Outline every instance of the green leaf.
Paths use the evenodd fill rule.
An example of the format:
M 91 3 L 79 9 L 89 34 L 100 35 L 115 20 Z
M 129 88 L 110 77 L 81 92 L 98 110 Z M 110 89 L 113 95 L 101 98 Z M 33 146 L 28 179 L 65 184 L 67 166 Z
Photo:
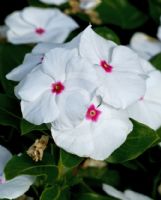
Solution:
M 98 27 L 94 29 L 96 33 L 97 33 L 101 36 L 108 40 L 111 40 L 118 44 L 120 44 L 120 41 L 117 35 L 110 29 L 106 27 Z
M 147 16 L 145 15 L 132 5 L 126 0 L 103 0 L 101 4 L 95 9 L 97 10 L 100 16 L 100 17 L 104 23 L 114 24 L 115 25 L 119 26 L 124 29 L 131 29 L 136 28 L 144 24 L 147 19 Z
M 32 131 L 36 131 L 35 130 L 39 131 L 43 131 L 47 130 L 47 126 L 44 124 L 40 125 L 36 125 L 32 124 L 27 121 L 23 119 L 22 118 L 20 126 L 21 128 L 21 135 L 24 135 Z
M 6 126 L 10 126 L 17 129 L 19 128 L 19 120 L 16 118 L 1 110 L 0 111 L 0 125 Z
M 134 126 L 133 130 L 129 135 L 127 138 L 126 142 L 111 155 L 107 160 L 108 162 L 115 163 L 122 163 L 126 161 L 131 160 L 136 158 L 149 148 L 157 141 L 159 140 L 159 137 L 156 132 L 151 129 L 147 127 L 142 124 L 135 122 L 133 122 Z
M 6 96 L 8 95 L 2 94 L 0 92 L 0 110 L 12 116 L 12 117 L 19 118 L 17 119 L 21 118 L 20 110 L 18 101 L 13 98 Z
M 116 198 L 105 196 L 99 195 L 95 193 L 86 193 L 84 194 L 80 194 L 77 199 L 78 200 L 118 200 Z
M 69 153 L 61 149 L 60 153 L 61 161 L 64 166 L 68 168 L 72 168 L 75 167 L 80 164 L 83 160 L 83 158 L 77 156 Z
M 161 70 L 161 53 L 158 54 L 151 59 L 150 62 L 159 70 Z
M 120 178 L 118 172 L 114 170 L 110 170 L 106 167 L 102 168 L 89 167 L 91 168 L 83 169 L 79 170 L 79 175 L 84 178 L 88 178 L 89 180 L 89 178 L 93 180 L 93 183 L 105 183 L 115 186 L 117 186 L 118 183 Z
M 21 64 L 23 60 L 26 53 L 30 51 L 31 51 L 31 47 L 23 45 L 19 45 L 5 44 L 0 44 L 0 80 L 4 90 L 5 90 L 5 92 L 11 95 L 15 94 L 14 93 L 14 89 L 13 91 L 14 84 L 13 82 L 6 79 L 5 76 L 8 73 L 14 68 Z
M 13 127 L 18 129 L 19 127 L 19 123 L 21 116 L 20 112 L 21 113 L 18 101 L 12 98 L 7 96 L 7 95 L 0 93 L 0 123 L 1 125 L 5 125 Z
M 159 20 L 161 15 L 161 0 L 149 0 L 149 6 L 150 14 L 155 21 L 159 24 Z
M 5 168 L 5 175 L 7 179 L 11 179 L 19 175 L 25 174 L 29 175 L 33 175 L 38 176 L 42 175 L 46 177 L 46 181 L 50 184 L 53 184 L 56 179 L 57 179 L 58 173 L 57 167 L 53 164 L 54 162 L 53 157 L 50 155 L 46 153 L 45 153 L 42 161 L 36 162 L 33 161 L 30 157 L 25 154 L 23 154 L 20 156 L 13 156 L 12 158 L 7 164 Z
M 37 0 L 28 0 L 28 4 L 31 6 L 40 7 L 48 7 L 48 5 Z
M 40 200 L 70 200 L 70 194 L 68 190 L 68 188 L 62 189 L 57 185 L 55 185 L 52 187 L 46 188 L 43 192 L 40 198 Z

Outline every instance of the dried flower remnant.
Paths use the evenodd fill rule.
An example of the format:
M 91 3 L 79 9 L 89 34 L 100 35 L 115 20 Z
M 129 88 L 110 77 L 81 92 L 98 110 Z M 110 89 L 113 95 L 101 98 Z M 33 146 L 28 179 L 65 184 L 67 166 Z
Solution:
M 48 143 L 49 137 L 50 136 L 47 136 L 43 135 L 40 139 L 36 139 L 36 140 L 32 146 L 27 150 L 27 154 L 36 162 L 41 161 L 43 157 L 44 150 L 46 149 Z
M 90 1 L 85 3 L 85 2 L 77 0 L 69 0 L 69 2 L 70 8 L 66 9 L 65 12 L 66 14 L 70 14 L 85 13 L 89 17 L 91 22 L 95 24 L 102 24 L 102 22 L 99 16 L 98 12 L 97 12 L 93 9 L 101 2 L 96 0 L 95 3 L 93 1 L 93 5 L 89 6 Z

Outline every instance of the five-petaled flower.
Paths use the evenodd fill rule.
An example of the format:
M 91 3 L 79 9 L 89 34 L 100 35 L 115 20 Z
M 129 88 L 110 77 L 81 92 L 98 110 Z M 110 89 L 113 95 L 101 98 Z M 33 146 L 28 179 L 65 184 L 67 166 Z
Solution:
M 100 106 L 101 99 L 102 98 L 98 97 L 92 101 L 92 104 L 89 104 L 84 112 L 84 117 L 81 123 L 73 128 L 64 129 L 57 127 L 57 124 L 53 123 L 51 129 L 53 138 L 56 144 L 60 147 L 71 153 L 73 153 L 79 156 L 85 157 L 89 157 L 98 160 L 103 160 L 110 156 L 114 150 L 118 148 L 122 144 L 123 144 L 126 139 L 127 135 L 132 131 L 132 124 L 129 120 L 126 111 L 121 110 L 117 110 L 113 108 L 102 103 Z
M 55 8 L 51 9 L 51 8 L 47 9 L 32 7 L 27 7 L 20 11 L 16 11 L 11 14 L 6 18 L 5 22 L 9 29 L 7 32 L 7 37 L 10 42 L 16 44 L 30 43 L 45 42 L 61 43 L 65 41 L 70 32 L 77 28 L 78 28 L 78 24 L 70 17 L 61 12 L 60 10 Z
M 98 90 L 97 94 L 102 96 L 104 102 L 108 104 L 117 108 L 125 108 L 136 101 L 140 96 L 144 95 L 145 91 L 145 78 L 141 63 L 140 64 L 140 59 L 137 54 L 130 49 L 124 46 L 118 45 L 111 41 L 106 40 L 98 35 L 92 30 L 89 25 L 80 35 L 79 53 L 83 57 L 88 59 L 93 64 L 98 76 L 100 81 L 101 81 L 101 85 Z

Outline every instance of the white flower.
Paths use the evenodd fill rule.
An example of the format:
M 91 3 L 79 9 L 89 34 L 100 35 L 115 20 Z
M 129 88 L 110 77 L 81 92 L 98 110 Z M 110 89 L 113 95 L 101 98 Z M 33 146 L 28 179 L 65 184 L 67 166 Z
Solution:
M 65 41 L 70 32 L 77 28 L 78 28 L 78 24 L 70 17 L 64 14 L 59 10 L 55 8 L 51 9 L 47 9 L 31 7 L 27 7 L 20 11 L 16 11 L 11 14 L 6 18 L 5 22 L 9 29 L 7 33 L 8 40 L 12 43 L 16 44 L 31 43 L 44 42 L 48 42 L 61 43 Z
M 100 0 L 80 0 L 80 8 L 86 10 L 94 8 L 102 1 Z
M 102 86 L 98 89 L 98 94 L 102 96 L 104 101 L 109 104 L 117 108 L 125 108 L 136 101 L 140 96 L 144 94 L 145 90 L 145 82 L 144 78 L 145 78 L 143 70 L 138 55 L 128 48 L 124 46 L 117 46 L 114 42 L 106 40 L 98 35 L 92 30 L 89 25 L 82 33 L 80 36 L 79 52 L 81 56 L 90 60 L 94 64 L 97 74 L 99 78 L 102 82 Z
M 145 95 L 140 97 L 139 101 L 138 101 L 132 105 L 127 108 L 129 115 L 129 117 L 137 121 L 146 125 L 155 130 L 159 128 L 161 125 L 161 72 L 157 70 L 153 70 L 152 72 L 148 73 L 148 77 L 146 81 L 146 90 Z
M 60 5 L 67 2 L 69 0 L 39 0 L 44 3 L 51 4 Z
M 135 33 L 132 37 L 130 41 L 130 45 L 129 43 L 130 48 L 132 48 L 137 54 L 138 52 L 138 55 L 147 60 L 151 59 L 152 57 L 161 52 L 161 42 L 158 40 L 149 36 L 146 34 L 139 32 L 137 33 Z
M 0 145 L 0 198 L 14 199 L 24 194 L 29 188 L 33 183 L 35 179 L 34 177 L 25 175 L 19 176 L 16 177 L 12 179 L 7 181 L 5 178 L 4 171 L 5 166 L 7 163 L 12 157 L 11 153 L 7 150 L 7 149 Z
M 21 108 L 23 116 L 27 120 L 35 124 L 48 123 L 53 121 L 62 115 L 59 119 L 64 121 L 64 124 L 69 124 L 69 126 L 78 122 L 81 120 L 81 111 L 84 110 L 84 106 L 90 101 L 92 95 L 98 84 L 97 78 L 91 64 L 87 60 L 79 58 L 75 49 L 55 48 L 47 53 L 44 58 L 42 65 L 37 68 L 27 75 L 25 79 L 22 80 L 16 88 L 16 92 L 21 99 Z M 63 123 L 60 124 L 63 126 Z
M 126 112 L 122 110 L 117 110 L 113 108 L 103 104 L 100 105 L 101 102 L 99 100 L 92 102 L 88 105 L 84 111 L 84 117 L 80 124 L 74 128 L 62 129 L 56 126 L 58 125 L 53 122 L 51 130 L 54 141 L 57 145 L 62 148 L 68 152 L 75 154 L 82 157 L 89 157 L 96 160 L 103 160 L 112 154 L 113 151 L 117 149 L 120 145 L 124 143 L 126 139 L 128 134 L 132 131 L 132 123 L 128 119 Z
M 117 198 L 121 200 L 152 200 L 151 198 L 142 194 L 135 192 L 131 190 L 126 190 L 123 192 L 120 191 L 115 189 L 115 188 L 109 185 L 105 184 L 103 184 L 103 190 L 109 195 L 113 197 Z

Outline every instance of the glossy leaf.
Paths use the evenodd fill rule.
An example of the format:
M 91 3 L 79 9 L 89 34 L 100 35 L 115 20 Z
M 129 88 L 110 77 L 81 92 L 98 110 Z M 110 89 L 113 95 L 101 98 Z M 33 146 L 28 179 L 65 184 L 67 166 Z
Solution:
M 112 185 L 117 185 L 119 181 L 119 175 L 117 171 L 111 170 L 110 171 L 107 167 L 101 168 L 91 167 L 86 169 L 82 169 L 79 171 L 79 175 L 84 178 L 92 179 L 93 181 L 93 183 L 98 183 L 98 182 L 102 183 L 106 183 Z
M 60 153 L 61 159 L 62 164 L 66 167 L 68 168 L 72 168 L 78 165 L 82 162 L 83 158 L 77 156 L 69 153 L 61 149 Z
M 0 110 L 0 125 L 6 126 L 10 126 L 14 128 L 17 128 L 18 130 L 19 126 L 19 119 L 16 118 L 10 115 L 2 110 Z
M 21 116 L 20 112 L 19 103 L 15 99 L 8 96 L 4 94 L 0 93 L 0 110 L 12 116 L 13 117 L 18 118 L 18 120 Z
M 126 0 L 111 0 L 113 1 L 107 0 L 103 0 L 101 4 L 97 7 L 96 11 L 97 10 L 100 16 L 100 17 L 104 23 L 113 24 L 119 26 L 124 29 L 132 29 L 141 26 L 147 19 L 146 15 L 145 15 L 140 11 L 132 5 Z
M 120 41 L 117 35 L 110 29 L 106 27 L 98 27 L 94 29 L 96 33 L 97 33 L 103 37 L 108 40 L 111 40 L 118 44 L 120 44 Z
M 161 53 L 158 54 L 151 59 L 150 62 L 159 70 L 161 70 Z
M 155 21 L 159 24 L 159 20 L 161 15 L 161 0 L 149 0 L 149 6 L 150 14 Z
M 54 185 L 54 186 L 47 188 L 44 190 L 40 198 L 40 200 L 70 200 L 70 192 L 69 194 L 68 188 L 62 189 L 57 185 Z
M 32 131 L 38 130 L 36 131 L 42 131 L 47 130 L 47 126 L 44 124 L 40 125 L 36 125 L 32 124 L 27 121 L 23 119 L 21 121 L 21 126 L 20 124 L 21 130 L 21 135 L 24 135 Z
M 85 193 L 87 194 L 82 194 L 78 196 L 77 200 L 118 200 L 116 198 L 105 196 L 99 195 L 95 193 Z
M 35 162 L 28 156 L 24 154 L 20 155 L 22 156 L 13 156 L 12 158 L 7 164 L 5 168 L 5 175 L 7 179 L 11 179 L 15 177 L 16 176 L 24 174 L 31 175 L 39 176 L 42 175 L 46 177 L 46 181 L 49 183 L 53 183 L 56 180 L 58 173 L 57 167 L 54 165 L 54 161 L 52 156 L 48 154 L 45 154 L 42 161 L 36 162 Z

